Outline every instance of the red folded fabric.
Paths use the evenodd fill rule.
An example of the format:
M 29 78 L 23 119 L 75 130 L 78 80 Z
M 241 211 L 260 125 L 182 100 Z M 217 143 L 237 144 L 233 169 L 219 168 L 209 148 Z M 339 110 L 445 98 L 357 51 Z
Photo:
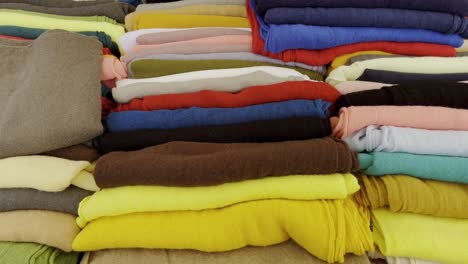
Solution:
M 0 38 L 12 39 L 17 40 L 30 40 L 28 39 L 19 37 L 7 35 L 1 35 L 0 33 Z
M 135 99 L 126 104 L 120 104 L 112 111 L 126 111 L 133 110 L 148 111 L 164 109 L 174 109 L 194 107 L 211 108 L 225 108 L 242 107 L 252 105 L 275 102 L 299 99 L 306 99 L 310 100 L 321 99 L 332 103 L 332 106 L 341 94 L 332 86 L 324 82 L 304 81 L 294 81 L 292 82 L 286 82 L 270 85 L 249 87 L 238 93 L 234 94 L 226 92 L 220 92 L 204 90 L 199 92 L 182 94 L 171 94 L 152 96 L 147 96 L 141 99 Z
M 251 8 L 247 0 L 247 10 L 248 16 L 252 29 L 252 52 L 275 59 L 279 59 L 288 62 L 292 61 L 299 62 L 314 66 L 327 64 L 333 61 L 337 57 L 346 54 L 362 51 L 376 50 L 395 54 L 417 56 L 428 56 L 451 57 L 456 56 L 456 50 L 452 47 L 448 45 L 414 42 L 408 43 L 386 42 L 369 42 L 346 45 L 328 49 L 318 50 L 307 50 L 303 49 L 289 50 L 279 53 L 274 54 L 264 50 L 265 44 L 264 40 L 260 37 L 259 26 L 255 13 Z

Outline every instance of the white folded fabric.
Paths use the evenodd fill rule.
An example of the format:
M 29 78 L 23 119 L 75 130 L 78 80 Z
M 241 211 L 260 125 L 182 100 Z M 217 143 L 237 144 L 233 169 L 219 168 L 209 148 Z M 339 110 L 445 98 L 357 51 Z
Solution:
M 468 131 L 434 130 L 429 130 L 388 126 L 379 126 L 371 125 L 352 134 L 344 139 L 353 151 L 362 152 L 399 152 L 428 155 L 455 156 L 468 157 Z

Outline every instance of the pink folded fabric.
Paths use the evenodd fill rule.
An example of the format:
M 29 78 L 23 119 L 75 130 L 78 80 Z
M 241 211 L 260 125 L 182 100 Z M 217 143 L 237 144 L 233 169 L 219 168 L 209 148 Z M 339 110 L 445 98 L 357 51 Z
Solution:
M 115 86 L 115 82 L 119 80 L 127 78 L 127 69 L 126 64 L 122 62 L 116 57 L 112 55 L 104 55 L 103 58 L 101 73 L 101 81 L 105 83 L 106 86 L 111 88 Z
M 186 41 L 195 39 L 221 36 L 234 35 L 243 35 L 250 36 L 251 32 L 243 29 L 229 28 L 193 28 L 191 29 L 177 30 L 173 31 L 153 33 L 145 34 L 140 36 L 136 38 L 136 43 L 141 45 L 162 44 L 166 43 L 175 42 Z
M 363 91 L 380 89 L 383 87 L 389 86 L 393 86 L 395 84 L 388 84 L 375 82 L 359 81 L 347 81 L 338 84 L 334 87 L 342 94 L 346 94 Z
M 439 107 L 417 106 L 359 106 L 357 107 L 340 108 L 339 120 L 336 116 L 331 118 L 331 122 L 334 127 L 333 132 L 333 136 L 343 139 L 354 132 L 370 125 L 380 125 L 406 127 L 434 130 L 468 130 L 468 110 Z

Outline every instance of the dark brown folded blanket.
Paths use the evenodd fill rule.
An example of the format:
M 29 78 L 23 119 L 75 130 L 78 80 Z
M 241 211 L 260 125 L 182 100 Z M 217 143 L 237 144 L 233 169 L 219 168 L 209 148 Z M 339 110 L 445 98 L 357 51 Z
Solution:
M 83 144 L 77 144 L 79 145 L 75 145 L 43 153 L 40 155 L 50 156 L 77 161 L 87 161 L 92 162 L 96 161 L 99 157 L 100 156 L 97 150 Z
M 173 142 L 132 152 L 113 152 L 103 156 L 98 160 L 94 174 L 97 185 L 102 188 L 132 185 L 196 186 L 213 185 L 272 176 L 280 176 L 298 174 L 317 174 L 340 173 L 355 171 L 359 169 L 357 157 L 344 142 L 329 137 L 324 138 L 298 141 L 291 141 L 272 143 L 236 143 L 228 144 L 184 142 Z

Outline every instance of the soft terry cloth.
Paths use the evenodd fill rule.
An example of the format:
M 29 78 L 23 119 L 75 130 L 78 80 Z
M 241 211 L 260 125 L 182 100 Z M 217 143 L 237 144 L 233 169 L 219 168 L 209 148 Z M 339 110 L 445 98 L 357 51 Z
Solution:
M 100 112 L 101 106 L 99 98 L 100 83 L 99 78 L 102 56 L 102 45 L 95 39 L 68 32 L 52 31 L 42 35 L 35 41 L 24 43 L 20 41 L 6 40 L 0 40 L 0 53 L 4 67 L 0 76 L 0 81 L 3 85 L 0 91 L 0 105 L 2 105 L 2 114 L 0 118 L 0 158 L 11 156 L 35 154 L 59 148 L 66 147 L 87 141 L 102 133 L 102 126 L 100 120 Z M 0 20 L 4 18 L 2 13 Z
M 266 247 L 247 247 L 240 249 L 225 252 L 209 253 L 191 250 L 175 250 L 153 249 L 113 249 L 89 252 L 85 254 L 80 264 L 126 264 L 130 263 L 149 264 L 220 264 L 218 263 L 233 264 L 245 263 L 254 264 L 288 264 L 292 263 L 297 264 L 326 264 L 326 262 L 318 259 L 310 254 L 295 243 L 290 240 L 283 243 Z M 350 254 L 345 256 L 344 264 L 370 264 L 367 255 L 358 256 Z
M 79 161 L 86 161 L 91 162 L 96 161 L 99 157 L 99 153 L 93 148 L 83 144 L 78 144 L 80 145 L 76 145 L 64 148 L 58 149 L 43 153 L 40 155 L 51 156 L 64 159 Z
M 468 14 L 468 0 L 449 0 L 445 1 L 435 0 L 421 0 L 405 1 L 400 0 L 396 1 L 374 0 L 336 0 L 332 1 L 308 0 L 255 0 L 255 4 L 256 10 L 263 14 L 270 9 L 280 7 L 318 7 L 335 8 L 348 7 L 371 8 L 385 8 L 404 9 L 428 11 L 433 11 L 437 12 L 458 14 L 463 16 Z
M 43 245 L 34 243 L 0 242 L 0 262 L 3 263 L 32 264 L 67 264 L 78 263 L 79 253 L 74 252 L 66 253 L 61 250 Z
M 411 81 L 464 81 L 468 80 L 468 68 L 464 73 L 434 74 L 426 74 L 408 73 L 404 73 L 392 71 L 376 70 L 370 69 L 366 69 L 362 75 L 357 79 L 363 81 L 377 82 L 390 83 L 399 83 Z
M 115 152 L 102 156 L 96 164 L 95 177 L 99 187 L 114 187 L 130 185 L 200 186 L 213 185 L 237 181 L 275 176 L 298 174 L 316 174 L 339 173 L 354 171 L 358 168 L 356 154 L 350 151 L 345 143 L 331 138 L 322 138 L 303 141 L 291 141 L 272 143 L 237 143 L 227 144 L 184 142 L 173 142 L 132 152 Z
M 417 154 L 422 154 L 446 156 L 457 156 L 468 157 L 468 149 L 465 147 L 468 146 L 468 131 L 433 130 L 429 130 L 388 126 L 376 126 L 372 125 L 358 131 L 352 135 L 345 138 L 345 140 L 352 150 L 359 152 L 401 152 Z
M 221 27 L 217 28 L 193 28 L 162 32 L 149 33 L 136 37 L 136 43 L 140 45 L 162 44 L 167 43 L 174 42 L 183 41 L 201 38 L 213 37 L 217 36 L 238 35 L 250 35 L 251 32 L 243 29 L 231 28 L 224 28 Z
M 228 183 L 222 185 L 202 187 L 175 187 L 153 186 L 132 186 L 116 188 L 110 188 L 100 191 L 85 199 L 80 203 L 78 223 L 81 227 L 100 217 L 121 215 L 140 212 L 153 212 L 199 210 L 221 208 L 231 205 L 244 202 L 271 199 L 304 200 L 333 199 L 344 199 L 355 192 L 360 188 L 355 177 L 351 174 L 330 174 L 326 175 L 295 175 L 280 177 L 270 177 L 262 179 L 250 180 L 240 182 Z M 120 204 L 117 209 L 113 204 Z
M 345 253 L 353 253 L 360 255 L 373 248 L 367 212 L 358 206 L 351 200 L 292 201 L 274 199 L 237 204 L 221 209 L 214 209 L 199 211 L 181 211 L 171 212 L 137 213 L 112 217 L 103 217 L 88 224 L 76 238 L 73 244 L 73 249 L 77 251 L 90 251 L 109 248 L 156 248 L 179 249 L 193 249 L 209 252 L 215 252 L 233 250 L 250 245 L 257 246 L 264 246 L 278 244 L 291 238 L 308 251 L 319 258 L 331 262 L 339 261 L 343 262 Z
M 293 100 L 275 103 L 270 103 L 234 108 L 204 108 L 194 107 L 186 109 L 146 111 L 132 111 L 114 112 L 108 115 L 106 121 L 106 127 L 109 132 L 114 132 L 138 130 L 151 129 L 171 129 L 188 127 L 207 126 L 212 126 L 243 123 L 248 122 L 296 117 L 312 117 L 328 118 L 330 103 L 320 100 Z
M 447 108 L 443 107 L 413 106 L 359 106 L 355 107 L 341 108 L 338 122 L 333 131 L 333 135 L 337 137 L 344 138 L 356 131 L 371 125 L 379 125 L 405 127 L 409 127 L 422 129 L 439 130 L 468 130 L 468 110 Z
M 468 184 L 468 158 L 460 157 L 453 157 L 429 155 L 417 155 L 405 153 L 372 152 L 368 154 L 364 153 L 360 153 L 359 156 L 360 167 L 363 172 L 368 175 L 379 176 L 390 174 L 401 174 L 413 176 L 418 178 L 461 183 Z
M 423 180 L 412 177 L 399 175 L 394 176 L 372 177 L 364 176 L 360 177 L 362 190 L 355 196 L 358 203 L 371 207 L 374 209 L 388 206 L 392 212 L 407 212 L 444 217 L 459 218 L 468 219 L 468 211 L 465 209 L 468 208 L 468 185 L 464 184 L 459 184 L 428 180 Z
M 366 69 L 383 70 L 407 73 L 445 74 L 446 73 L 467 73 L 468 57 L 443 58 L 433 57 L 410 58 L 400 57 L 395 58 L 386 58 L 369 60 L 365 61 L 357 62 L 349 66 L 342 66 L 332 71 L 328 77 L 327 80 L 330 84 L 335 85 L 341 82 L 357 80 L 362 75 Z
M 129 151 L 142 149 L 148 147 L 175 141 L 207 142 L 220 143 L 264 142 L 273 142 L 295 140 L 302 140 L 325 137 L 331 135 L 331 127 L 328 119 L 323 119 L 315 117 L 301 117 L 295 118 L 264 120 L 245 123 L 217 126 L 210 126 L 183 128 L 164 130 L 144 130 L 110 133 L 106 133 L 93 141 L 94 147 L 98 149 L 100 153 L 108 153 L 114 151 Z
M 44 210 L 61 212 L 76 215 L 78 214 L 78 206 L 81 200 L 93 193 L 88 191 L 72 186 L 63 191 L 54 193 L 40 191 L 32 189 L 0 189 L 0 199 L 3 203 L 0 203 L 0 212 L 19 210 Z
M 133 29 L 129 30 L 134 30 L 150 28 L 181 28 L 204 27 L 243 27 L 248 28 L 250 27 L 248 19 L 241 17 L 220 16 L 210 15 L 195 15 L 173 14 L 162 13 L 155 15 L 151 13 L 137 13 L 134 17 L 134 22 Z
M 194 106 L 206 108 L 215 107 L 241 107 L 265 103 L 277 102 L 300 99 L 306 99 L 311 100 L 320 99 L 333 103 L 337 100 L 340 94 L 334 87 L 322 82 L 299 81 L 295 82 L 284 82 L 270 85 L 249 87 L 235 94 L 224 92 L 209 91 L 207 90 L 193 93 L 175 94 L 152 96 L 148 96 L 141 99 L 135 99 L 126 104 L 119 104 L 114 111 L 142 110 L 146 111 L 168 109 L 188 108 Z
M 416 81 L 389 87 L 384 87 L 378 90 L 374 90 L 364 91 L 342 95 L 336 102 L 336 113 L 343 107 L 356 106 L 403 105 L 439 106 L 453 108 L 468 109 L 468 84 L 443 81 Z
M 468 37 L 468 20 L 461 16 L 446 13 L 398 9 L 377 8 L 373 9 L 369 8 L 359 8 L 349 7 L 347 8 L 276 8 L 268 10 L 265 16 L 265 22 L 269 24 L 300 24 L 320 26 L 341 27 L 364 27 L 387 28 L 403 28 L 424 29 L 449 34 L 458 34 L 464 37 Z M 336 18 L 346 17 L 346 19 L 338 19 Z
M 442 263 L 456 264 L 468 259 L 468 252 L 466 249 L 466 239 L 468 236 L 468 220 L 427 216 L 419 214 L 403 213 L 395 213 L 382 209 L 372 210 L 374 226 L 374 240 L 384 255 L 410 257 L 434 261 L 438 261 Z
M 93 182 L 93 175 L 85 169 L 90 170 L 90 163 L 86 161 L 72 161 L 53 157 L 41 156 L 23 156 L 21 157 L 13 157 L 4 159 L 0 159 L 0 171 L 2 172 L 0 178 L 0 188 L 30 188 L 50 192 L 59 192 L 64 190 L 72 184 L 87 190 L 98 190 Z
M 78 233 L 79 229 L 75 222 L 74 216 L 67 214 L 56 212 L 46 211 L 26 210 L 24 211 L 20 211 L 4 212 L 0 213 L 0 225 L 7 227 L 0 229 L 0 241 L 23 242 L 32 242 L 57 248 L 67 252 L 72 251 L 72 241 Z

